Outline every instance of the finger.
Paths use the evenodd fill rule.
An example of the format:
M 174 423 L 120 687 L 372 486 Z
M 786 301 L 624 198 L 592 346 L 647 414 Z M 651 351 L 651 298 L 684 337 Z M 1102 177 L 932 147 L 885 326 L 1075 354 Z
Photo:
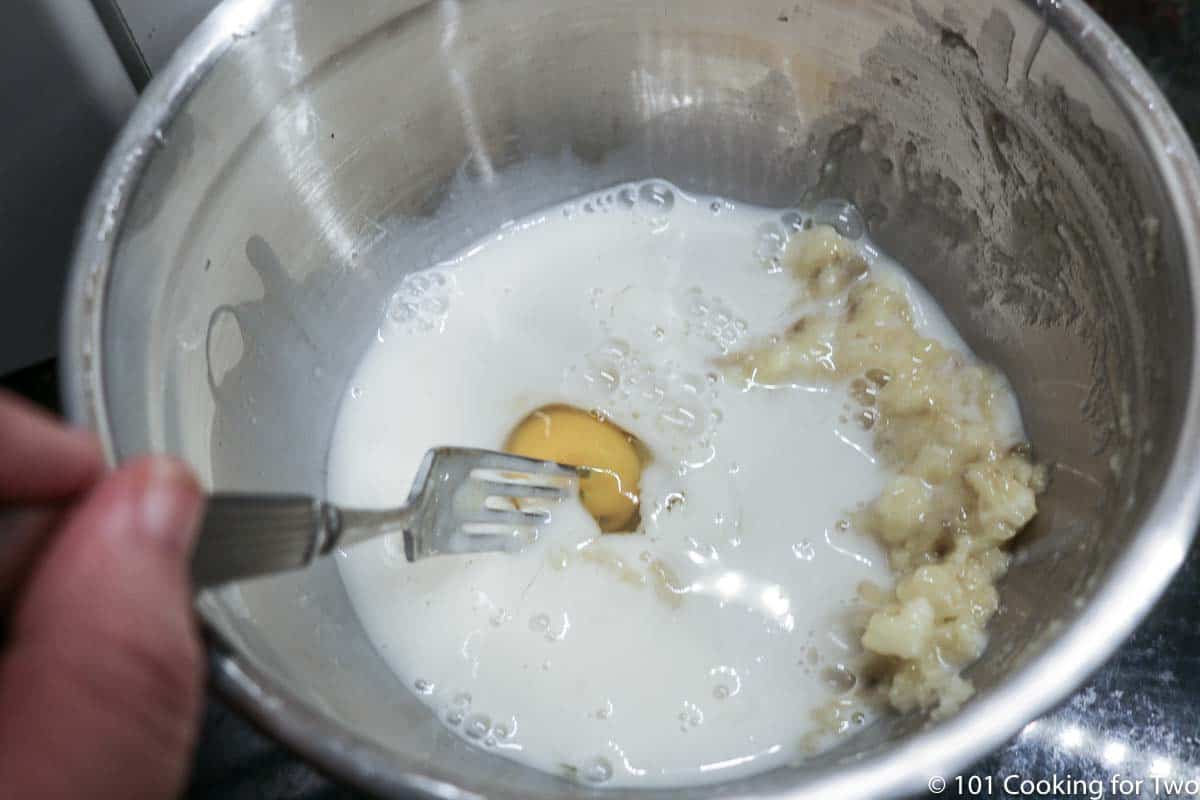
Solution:
M 67 427 L 45 412 L 11 393 L 0 391 L 0 502 L 45 502 L 72 496 L 86 489 L 102 474 L 105 465 L 101 449 L 93 434 Z
M 60 509 L 43 506 L 34 508 L 19 508 L 8 510 L 0 510 L 0 620 L 8 618 L 13 604 L 21 595 L 39 554 L 43 547 L 52 539 L 52 535 L 62 522 L 64 514 Z
M 14 611 L 8 647 L 0 659 L 0 787 L 11 797 L 77 797 L 168 798 L 183 788 L 201 706 L 203 659 L 191 606 L 188 561 L 203 499 L 191 472 L 174 460 L 142 459 L 107 476 L 70 514 L 39 563 Z

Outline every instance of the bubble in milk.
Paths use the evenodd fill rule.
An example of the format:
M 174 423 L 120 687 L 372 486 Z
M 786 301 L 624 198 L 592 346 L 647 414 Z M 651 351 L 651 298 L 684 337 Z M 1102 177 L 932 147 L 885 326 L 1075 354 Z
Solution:
M 680 730 L 685 732 L 692 728 L 696 728 L 703 724 L 704 720 L 704 713 L 697 705 L 689 701 L 684 701 L 682 711 L 676 716 L 680 723 Z
M 622 339 L 614 339 L 608 341 L 603 352 L 608 354 L 618 360 L 622 360 L 630 355 L 631 347 L 629 343 Z
M 464 734 L 468 737 L 474 739 L 481 739 L 487 735 L 491 729 L 491 719 L 487 715 L 477 713 L 466 717 L 463 726 Z
M 716 344 L 722 355 L 734 348 L 748 330 L 748 324 L 740 317 L 719 297 L 708 297 L 697 287 L 692 287 L 686 294 L 684 300 L 689 316 L 698 323 L 696 328 L 704 338 Z
M 714 562 L 719 560 L 719 553 L 715 547 L 711 544 L 706 542 L 702 542 L 694 537 L 689 536 L 684 540 L 689 549 L 689 558 L 698 558 L 700 563 L 709 562 Z
M 417 693 L 423 695 L 429 695 L 433 693 L 436 687 L 433 682 L 423 678 L 419 678 L 414 681 L 414 688 Z
M 587 781 L 591 783 L 604 783 L 611 779 L 613 775 L 613 767 L 610 761 L 603 756 L 599 756 L 588 761 L 579 772 L 582 777 Z
M 640 187 L 638 197 L 642 204 L 660 214 L 667 214 L 673 210 L 675 202 L 675 195 L 671 188 L 661 183 L 652 181 L 644 184 Z
M 848 692 L 854 689 L 858 682 L 856 673 L 843 663 L 837 663 L 822 670 L 820 675 L 823 682 L 830 688 L 837 692 L 842 693 Z
M 798 232 L 804 229 L 806 217 L 798 211 L 789 211 L 781 215 L 780 221 L 785 231 L 790 235 Z
M 422 300 L 420 307 L 420 311 L 433 315 L 439 315 L 445 312 L 447 308 L 447 303 L 445 299 L 440 297 L 427 297 Z
M 779 224 L 772 222 L 761 224 L 756 233 L 756 243 L 754 254 L 759 263 L 765 267 L 768 273 L 774 273 L 781 270 L 781 257 L 788 238 L 784 230 Z
M 680 404 L 663 410 L 658 417 L 661 428 L 687 433 L 695 429 L 697 422 L 697 415 L 690 409 Z
M 398 302 L 391 304 L 388 311 L 389 318 L 398 323 L 404 323 L 409 321 L 416 316 L 418 309 L 414 304 L 397 298 Z
M 556 626 L 550 625 L 544 633 L 545 640 L 549 642 L 557 642 L 565 639 L 571 627 L 570 619 L 565 612 L 562 615 L 561 624 Z
M 449 307 L 452 279 L 440 269 L 407 274 L 389 300 L 386 311 L 386 316 L 393 330 L 411 334 L 426 333 L 443 329 Z M 381 337 L 386 335 L 381 329 Z
M 818 205 L 813 214 L 814 220 L 819 224 L 831 225 L 840 235 L 852 240 L 862 239 L 866 232 L 866 225 L 861 213 L 855 205 L 846 201 L 828 200 Z
M 689 471 L 703 468 L 714 461 L 716 456 L 716 448 L 708 438 L 701 438 L 691 442 L 681 460 L 681 464 L 686 467 Z
M 596 719 L 601 720 L 606 720 L 611 718 L 613 714 L 614 708 L 613 704 L 611 700 L 606 699 L 604 705 L 592 712 L 591 716 Z
M 667 397 L 667 390 L 659 384 L 653 384 L 642 390 L 642 400 L 652 403 L 661 403 Z
M 620 386 L 620 374 L 616 369 L 610 368 L 600 367 L 584 373 L 584 379 L 598 389 L 605 393 L 612 393 Z
M 792 551 L 795 557 L 801 560 L 810 561 L 815 557 L 816 551 L 812 542 L 806 539 L 792 545 Z
M 735 668 L 725 665 L 713 667 L 708 674 L 716 680 L 713 690 L 714 699 L 725 700 L 739 694 L 742 687 L 741 677 Z

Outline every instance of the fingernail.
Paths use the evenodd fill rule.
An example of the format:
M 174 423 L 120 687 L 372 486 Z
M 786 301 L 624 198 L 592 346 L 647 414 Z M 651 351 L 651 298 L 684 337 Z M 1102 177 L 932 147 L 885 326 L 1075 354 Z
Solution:
M 147 459 L 146 467 L 148 472 L 140 503 L 140 524 L 143 535 L 161 540 L 172 548 L 189 552 L 196 532 L 203 501 L 202 496 L 190 470 L 178 460 L 162 457 Z

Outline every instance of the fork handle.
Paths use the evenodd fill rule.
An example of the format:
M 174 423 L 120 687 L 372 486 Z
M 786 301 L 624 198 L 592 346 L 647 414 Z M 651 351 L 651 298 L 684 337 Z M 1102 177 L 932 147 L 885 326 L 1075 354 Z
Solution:
M 214 493 L 209 497 L 204 518 L 192 559 L 192 578 L 197 589 L 246 578 L 303 567 L 335 545 L 341 531 L 341 516 L 335 506 L 304 495 Z
M 348 544 L 403 525 L 404 509 L 385 511 L 347 511 L 307 495 L 213 493 L 208 497 L 203 521 L 194 548 L 191 564 L 193 584 L 199 589 L 256 576 L 302 568 L 344 542 Z M 0 620 L 6 616 L 16 591 L 49 538 L 50 532 L 64 509 L 60 506 L 44 506 L 0 513 Z
M 197 590 L 231 581 L 305 566 L 337 544 L 341 529 L 341 515 L 334 506 L 304 495 L 264 495 L 217 493 L 208 497 L 205 514 L 192 556 L 191 572 Z M 62 516 L 66 506 L 47 505 L 0 512 L 0 621 L 7 616 L 17 593 Z

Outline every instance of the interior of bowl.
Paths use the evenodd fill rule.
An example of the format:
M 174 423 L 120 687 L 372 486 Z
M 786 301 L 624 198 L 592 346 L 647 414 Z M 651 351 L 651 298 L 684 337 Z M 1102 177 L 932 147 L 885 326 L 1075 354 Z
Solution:
M 1020 537 L 986 655 L 969 672 L 982 696 L 1002 689 L 1006 675 L 1041 652 L 1085 609 L 1137 532 L 1176 450 L 1191 375 L 1193 311 L 1179 214 L 1172 208 L 1157 160 L 1106 83 L 1029 4 L 999 0 L 784 4 L 754 0 L 428 2 L 357 0 L 349 5 L 299 1 L 228 3 L 208 25 L 208 36 L 243 15 L 247 24 L 148 144 L 151 155 L 114 238 L 97 347 L 106 429 L 115 457 L 162 448 L 184 455 L 217 488 L 324 492 L 328 441 L 348 377 L 377 327 L 391 289 L 405 273 L 431 265 L 504 222 L 571 196 L 654 175 L 687 190 L 787 208 L 839 197 L 859 205 L 874 241 L 922 280 L 978 355 L 1004 369 L 1015 387 L 1038 460 L 1051 466 L 1052 479 L 1035 524 Z M 378 658 L 356 619 L 332 562 L 300 575 L 268 579 L 202 597 L 204 619 L 240 660 L 319 715 L 328 740 L 350 731 L 390 754 L 384 770 L 421 773 L 498 797 L 544 797 L 586 791 L 467 746 L 443 727 Z M 690 790 L 697 797 L 798 787 L 816 770 L 887 750 L 926 721 L 915 716 L 889 718 L 810 763 L 730 785 Z

